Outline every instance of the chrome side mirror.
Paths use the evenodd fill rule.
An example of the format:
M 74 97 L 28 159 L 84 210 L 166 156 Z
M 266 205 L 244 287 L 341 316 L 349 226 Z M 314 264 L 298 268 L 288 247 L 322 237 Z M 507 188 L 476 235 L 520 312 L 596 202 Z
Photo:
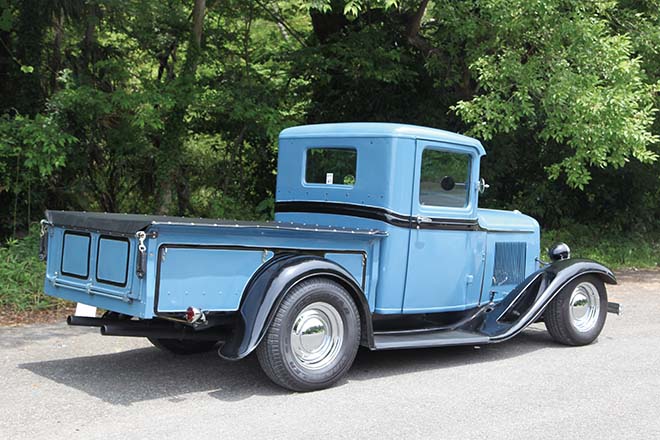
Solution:
M 478 186 L 478 190 L 480 194 L 483 194 L 485 190 L 489 188 L 490 186 L 491 185 L 487 184 L 484 178 L 480 178 L 480 180 Z

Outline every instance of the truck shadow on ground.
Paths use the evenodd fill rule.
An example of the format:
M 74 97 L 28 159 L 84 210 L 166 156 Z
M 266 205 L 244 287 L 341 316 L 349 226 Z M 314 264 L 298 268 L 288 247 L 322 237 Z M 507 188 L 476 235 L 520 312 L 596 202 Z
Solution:
M 262 371 L 255 356 L 236 362 L 222 360 L 214 352 L 190 356 L 175 356 L 150 347 L 115 353 L 21 364 L 21 368 L 58 383 L 80 391 L 114 405 L 129 405 L 138 402 L 164 398 L 175 403 L 187 400 L 190 393 L 206 392 L 211 397 L 226 401 L 238 401 L 257 395 L 265 396 L 290 393 L 272 384 Z M 350 372 L 337 386 L 350 386 L 350 381 L 359 381 L 436 369 L 459 368 L 469 365 L 492 362 L 519 356 L 538 350 L 558 347 L 544 330 L 528 329 L 512 341 L 480 347 L 460 347 L 372 352 L 366 349 L 361 349 Z
M 93 329 L 81 327 L 77 328 L 59 324 L 45 326 L 36 324 L 38 325 L 33 325 L 9 327 L 0 327 L 0 349 L 9 349 L 22 347 L 35 343 L 54 339 L 59 340 L 69 338 L 73 336 L 80 335 L 87 333 L 98 333 L 98 329 Z

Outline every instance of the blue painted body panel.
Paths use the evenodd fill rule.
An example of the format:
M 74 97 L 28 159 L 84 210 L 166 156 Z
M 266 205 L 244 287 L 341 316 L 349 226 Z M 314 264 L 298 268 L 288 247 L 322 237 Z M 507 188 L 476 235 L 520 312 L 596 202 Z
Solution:
M 276 201 L 328 201 L 384 208 L 402 214 L 409 215 L 414 164 L 414 156 L 410 154 L 416 144 L 413 139 L 381 138 L 355 138 L 321 137 L 300 139 L 290 138 L 281 138 L 278 160 L 278 167 Z M 305 182 L 305 153 L 312 147 L 352 147 L 358 149 L 356 184 L 352 186 L 342 185 L 310 184 Z M 387 183 L 385 177 L 394 180 Z
M 184 248 L 171 248 L 165 247 L 161 255 L 159 298 L 157 309 L 162 312 L 174 312 L 184 310 L 192 304 L 202 310 L 211 311 L 233 311 L 238 310 L 243 290 L 251 277 L 272 252 L 265 254 L 260 250 L 245 250 L 198 248 L 194 247 Z
M 111 247 L 101 246 L 101 257 L 99 261 L 99 241 L 103 234 L 96 232 L 85 232 L 89 240 L 68 241 L 72 234 L 62 227 L 48 227 L 48 253 L 46 279 L 44 289 L 47 294 L 72 301 L 87 304 L 133 316 L 146 317 L 144 305 L 145 293 L 145 282 L 135 276 L 135 257 L 136 243 L 135 239 L 129 239 L 130 244 L 127 258 L 122 258 L 121 251 Z M 128 273 L 125 287 L 100 281 L 97 278 L 114 277 L 126 268 L 128 259 Z M 88 276 L 82 277 L 71 276 L 65 269 L 74 266 L 81 267 L 89 264 Z M 65 246 L 64 238 L 66 234 L 67 239 Z M 97 260 L 99 269 L 97 274 Z M 89 248 L 89 257 L 86 256 Z
M 407 273 L 405 293 L 402 312 L 407 313 L 421 313 L 455 311 L 465 310 L 476 306 L 479 302 L 483 272 L 483 254 L 485 250 L 485 232 L 423 229 L 412 230 L 408 251 L 408 259 L 409 269 Z M 479 178 L 479 161 L 483 151 L 473 145 L 457 145 L 444 142 L 435 142 L 424 139 L 416 141 L 415 164 L 421 164 L 423 152 L 428 149 L 434 150 L 465 153 L 470 157 L 471 165 L 469 171 L 471 183 L 468 188 L 468 201 L 464 208 L 427 206 L 420 203 L 420 166 L 415 166 L 415 175 L 409 184 L 414 190 L 411 198 L 412 215 L 439 218 L 476 220 L 478 193 L 476 183 Z
M 449 131 L 427 127 L 394 123 L 335 123 L 306 125 L 288 128 L 280 132 L 280 141 L 287 139 L 316 138 L 329 138 L 333 137 L 348 138 L 385 138 L 408 139 L 414 140 L 421 139 L 433 140 L 460 145 L 471 146 L 478 150 L 480 155 L 484 155 L 485 151 L 479 141 L 473 138 Z
M 489 209 L 478 209 L 478 219 L 479 223 L 482 227 L 491 231 L 520 232 L 529 232 L 534 233 L 539 231 L 539 225 L 536 220 L 517 211 L 508 211 Z
M 407 271 L 407 251 L 410 232 L 407 228 L 396 227 L 380 221 L 340 215 L 311 213 L 276 213 L 276 219 L 284 222 L 299 221 L 302 217 L 312 224 L 331 224 L 341 227 L 357 227 L 361 229 L 377 228 L 387 234 L 380 242 L 379 249 L 380 254 L 379 265 L 375 267 L 375 272 L 370 275 L 378 280 L 374 294 L 369 296 L 370 310 L 375 313 L 401 313 L 403 294 L 405 287 L 405 275 Z
M 444 131 L 397 124 L 365 124 L 323 124 L 292 128 L 282 131 L 278 159 L 277 202 L 300 201 L 346 203 L 383 208 L 401 215 L 435 217 L 476 221 L 485 231 L 464 231 L 413 229 L 395 226 L 382 221 L 343 215 L 297 212 L 276 213 L 276 220 L 379 229 L 388 234 L 381 244 L 381 261 L 373 311 L 380 314 L 425 313 L 465 310 L 488 301 L 493 290 L 497 302 L 514 287 L 508 284 L 492 285 L 495 242 L 514 240 L 526 243 L 525 271 L 531 274 L 537 267 L 535 259 L 539 254 L 539 226 L 535 220 L 519 213 L 484 209 L 478 209 L 478 187 L 480 158 L 486 153 L 480 143 L 474 139 Z M 471 157 L 469 201 L 465 208 L 453 208 L 424 206 L 419 203 L 421 158 L 425 148 L 466 153 Z M 308 149 L 317 147 L 350 147 L 358 150 L 356 180 L 353 186 L 319 184 L 311 185 L 305 183 L 305 155 Z
M 234 311 L 238 309 L 245 286 L 257 269 L 272 257 L 274 251 L 294 251 L 321 254 L 343 266 L 363 289 L 370 302 L 375 300 L 374 289 L 377 282 L 377 268 L 379 263 L 379 244 L 384 235 L 379 232 L 358 231 L 354 229 L 320 230 L 291 228 L 288 224 L 274 225 L 270 228 L 256 227 L 217 227 L 195 224 L 154 224 L 146 231 L 157 236 L 144 241 L 147 248 L 147 266 L 145 278 L 138 278 L 135 271 L 136 239 L 130 238 L 128 283 L 126 287 L 111 285 L 99 280 L 92 264 L 89 276 L 83 279 L 66 276 L 61 271 L 62 238 L 66 229 L 59 227 L 49 227 L 49 249 L 45 292 L 51 295 L 143 318 L 151 318 L 161 312 L 183 312 L 191 305 L 209 311 Z M 91 262 L 97 259 L 96 249 L 100 234 L 91 233 Z M 84 250 L 82 241 L 78 249 L 70 247 L 72 254 Z M 112 263 L 125 268 L 126 259 Z
M 154 225 L 150 230 L 158 233 L 158 238 L 149 240 L 148 247 L 151 255 L 151 250 L 167 249 L 167 253 L 155 251 L 161 255 L 160 269 L 161 281 L 157 306 L 159 312 L 183 310 L 192 305 L 204 310 L 233 311 L 238 309 L 245 285 L 260 266 L 271 258 L 275 250 L 284 251 L 289 250 L 315 252 L 323 252 L 330 259 L 340 260 L 359 285 L 364 285 L 366 294 L 370 296 L 373 285 L 370 268 L 377 267 L 381 236 L 327 231 L 250 228 L 217 228 L 201 226 Z M 369 255 L 367 275 L 363 281 L 362 254 Z M 173 249 L 172 246 L 200 246 L 176 255 L 182 249 Z M 351 260 L 347 257 L 339 258 L 336 251 L 358 256 L 358 260 Z M 176 304 L 166 298 L 168 287 Z M 209 250 L 204 247 L 218 247 L 218 250 Z M 186 274 L 192 276 L 189 281 Z M 175 287 L 178 293 L 172 293 Z M 182 297 L 187 300 L 174 298 Z M 170 261 L 173 254 L 174 260 Z
M 294 252 L 321 256 L 340 264 L 362 289 L 371 312 L 380 314 L 425 313 L 465 310 L 493 299 L 500 302 L 516 286 L 512 281 L 536 271 L 539 252 L 539 226 L 535 220 L 516 212 L 478 209 L 479 160 L 486 152 L 477 140 L 445 131 L 398 124 L 324 124 L 286 129 L 280 135 L 276 203 L 296 202 L 329 203 L 378 209 L 410 219 L 427 217 L 470 222 L 476 227 L 468 229 L 416 228 L 379 219 L 328 212 L 277 212 L 274 223 L 258 225 L 215 225 L 207 223 L 155 221 L 145 228 L 147 253 L 144 279 L 136 276 L 137 240 L 131 235 L 119 241 L 106 239 L 98 230 L 83 231 L 87 236 L 68 234 L 64 243 L 65 225 L 48 227 L 49 247 L 45 289 L 48 294 L 143 318 L 151 318 L 160 313 L 181 312 L 191 305 L 207 311 L 238 311 L 245 296 L 246 286 L 261 266 L 278 252 Z M 469 180 L 467 184 L 468 202 L 464 208 L 434 207 L 420 204 L 420 162 L 425 149 L 461 152 L 470 156 Z M 351 184 L 310 184 L 305 181 L 306 154 L 309 148 L 348 148 L 357 150 L 355 182 Z

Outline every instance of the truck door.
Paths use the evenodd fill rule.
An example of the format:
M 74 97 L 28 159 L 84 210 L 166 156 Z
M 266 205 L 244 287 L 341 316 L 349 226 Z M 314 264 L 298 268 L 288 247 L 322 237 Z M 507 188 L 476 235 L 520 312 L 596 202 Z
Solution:
M 403 313 L 427 313 L 464 310 L 479 305 L 485 258 L 486 233 L 480 230 L 477 219 L 477 189 L 479 156 L 475 149 L 465 146 L 418 140 L 416 146 L 416 156 L 411 211 L 413 218 L 413 227 L 410 232 L 408 261 Z

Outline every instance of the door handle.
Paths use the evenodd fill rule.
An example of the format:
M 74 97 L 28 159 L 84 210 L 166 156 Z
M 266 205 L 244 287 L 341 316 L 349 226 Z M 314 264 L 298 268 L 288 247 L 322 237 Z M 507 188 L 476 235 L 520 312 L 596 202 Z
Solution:
M 432 223 L 432 219 L 429 217 L 419 215 L 416 217 L 416 221 L 418 225 L 418 226 L 424 223 Z

